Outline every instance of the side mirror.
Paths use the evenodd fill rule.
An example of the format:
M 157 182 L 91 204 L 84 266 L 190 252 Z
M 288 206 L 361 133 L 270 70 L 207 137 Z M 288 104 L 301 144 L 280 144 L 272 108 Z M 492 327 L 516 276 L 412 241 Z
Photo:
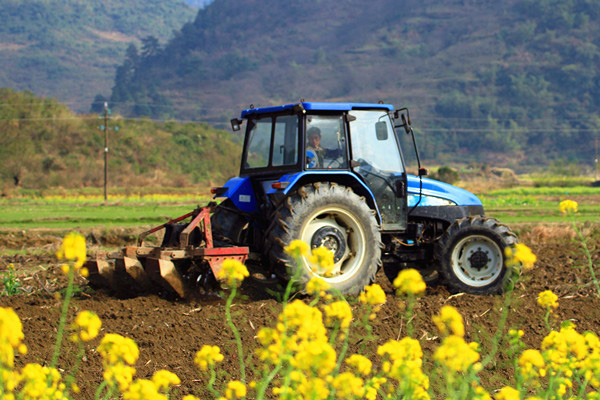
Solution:
M 425 176 L 429 175 L 428 174 L 428 170 L 427 169 L 422 167 L 423 168 L 419 168 L 419 172 L 418 172 L 420 177 Z
M 376 132 L 376 136 L 377 140 L 382 141 L 387 140 L 388 138 L 388 130 L 387 125 L 384 121 L 380 121 L 375 124 Z
M 402 124 L 394 126 L 397 128 L 398 127 L 402 127 L 404 128 L 406 133 L 409 134 L 411 130 L 411 124 L 410 115 L 408 109 L 409 108 L 404 108 L 394 111 L 394 119 L 396 120 L 400 119 L 402 122 Z
M 231 119 L 231 126 L 233 131 L 238 131 L 242 128 L 240 126 L 242 123 L 244 121 L 237 118 L 233 118 L 235 119 Z

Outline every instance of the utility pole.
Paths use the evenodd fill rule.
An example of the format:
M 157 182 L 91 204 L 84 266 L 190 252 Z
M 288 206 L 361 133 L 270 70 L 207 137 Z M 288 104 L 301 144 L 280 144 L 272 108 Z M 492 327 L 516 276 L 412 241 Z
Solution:
M 597 137 L 595 140 L 595 151 L 594 168 L 595 182 L 599 181 L 598 180 L 598 173 L 599 153 L 599 141 Z
M 107 160 L 108 158 L 108 105 L 106 101 L 104 104 L 104 135 L 105 139 L 104 144 L 104 200 L 107 201 L 107 192 L 108 170 Z
M 109 129 L 108 125 L 109 115 L 111 112 L 108 107 L 108 103 L 104 101 L 104 113 L 103 117 L 99 117 L 104 119 L 104 124 L 98 128 L 104 130 L 104 199 L 106 202 L 108 195 L 108 153 L 109 149 L 108 144 L 108 131 Z M 116 126 L 114 128 L 110 128 L 118 131 L 120 127 Z

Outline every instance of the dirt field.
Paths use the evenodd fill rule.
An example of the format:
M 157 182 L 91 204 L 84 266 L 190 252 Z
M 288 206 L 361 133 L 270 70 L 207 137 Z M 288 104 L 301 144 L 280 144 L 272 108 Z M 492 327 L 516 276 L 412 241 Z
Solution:
M 85 289 L 75 295 L 71 308 L 72 315 L 81 310 L 92 310 L 99 315 L 103 323 L 102 333 L 117 333 L 133 338 L 141 348 L 136 377 L 150 377 L 157 369 L 167 369 L 177 374 L 183 383 L 173 391 L 174 399 L 191 393 L 208 398 L 204 388 L 205 376 L 193 363 L 194 354 L 204 344 L 219 345 L 225 355 L 225 361 L 219 365 L 218 381 L 238 378 L 238 364 L 233 336 L 225 321 L 224 301 L 216 296 L 200 296 L 185 300 L 174 300 L 152 295 L 121 300 L 106 292 L 90 290 L 81 279 L 78 283 Z M 560 305 L 553 320 L 554 326 L 565 320 L 573 320 L 580 332 L 591 330 L 600 336 L 600 300 L 596 294 L 587 268 L 575 268 L 586 264 L 580 245 L 571 239 L 570 228 L 553 225 L 512 227 L 520 234 L 521 241 L 531 247 L 538 257 L 536 268 L 523 276 L 515 291 L 507 328 L 519 328 L 525 331 L 524 342 L 536 348 L 547 333 L 543 320 L 543 312 L 536 302 L 538 292 L 549 289 L 558 295 Z M 13 308 L 22 319 L 28 355 L 18 357 L 18 366 L 30 362 L 48 363 L 51 357 L 61 302 L 55 299 L 54 293 L 64 288 L 65 282 L 55 259 L 50 255 L 60 244 L 61 236 L 57 233 L 12 231 L 0 233 L 1 246 L 6 249 L 24 249 L 24 255 L 0 256 L 0 271 L 13 262 L 27 292 L 9 297 L 0 297 L 0 306 Z M 431 368 L 431 351 L 439 344 L 431 318 L 443 304 L 455 305 L 465 318 L 468 340 L 481 342 L 485 352 L 496 329 L 504 296 L 490 296 L 452 295 L 442 286 L 428 288 L 426 295 L 419 300 L 415 310 L 415 336 L 419 338 L 426 354 L 425 371 Z M 256 344 L 255 334 L 261 326 L 271 326 L 282 306 L 253 283 L 247 282 L 243 287 L 243 296 L 233 307 L 234 317 L 248 355 Z M 352 332 L 350 352 L 360 352 L 376 361 L 375 348 L 391 339 L 398 339 L 404 335 L 406 322 L 401 315 L 402 302 L 395 297 L 386 276 L 380 272 L 377 281 L 388 294 L 386 303 L 373 324 L 376 341 L 364 344 L 362 328 Z M 99 355 L 94 351 L 98 339 L 89 346 L 77 381 L 82 388 L 81 399 L 91 399 L 102 375 Z M 488 390 L 498 389 L 507 383 L 512 373 L 501 353 L 481 374 L 484 385 Z M 88 242 L 98 241 L 110 246 L 129 236 L 130 232 L 106 232 L 88 236 Z M 61 355 L 59 366 L 69 371 L 76 350 L 67 344 Z M 359 312 L 355 299 L 349 299 L 354 311 Z M 594 253 L 595 267 L 600 266 L 599 255 Z

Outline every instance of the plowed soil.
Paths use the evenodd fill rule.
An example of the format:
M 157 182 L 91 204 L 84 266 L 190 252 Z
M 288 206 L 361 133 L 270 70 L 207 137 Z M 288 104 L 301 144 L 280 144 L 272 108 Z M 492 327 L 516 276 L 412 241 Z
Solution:
M 97 313 L 103 322 L 102 333 L 117 333 L 135 339 L 140 349 L 140 356 L 136 365 L 138 378 L 147 378 L 160 369 L 167 369 L 177 374 L 182 382 L 173 392 L 175 399 L 187 394 L 209 397 L 204 387 L 207 377 L 193 363 L 195 353 L 205 344 L 220 346 L 226 358 L 219 366 L 217 386 L 229 380 L 239 378 L 239 366 L 233 334 L 225 322 L 224 298 L 214 295 L 199 295 L 183 300 L 156 294 L 121 299 L 107 291 L 90 289 L 80 277 L 77 282 L 79 289 L 71 303 L 70 316 L 81 310 L 91 310 Z M 523 274 L 514 292 L 506 328 L 517 328 L 525 331 L 523 339 L 529 347 L 538 348 L 547 331 L 543 319 L 544 312 L 536 302 L 538 293 L 549 289 L 559 296 L 559 307 L 550 319 L 554 327 L 567 320 L 573 321 L 580 332 L 588 330 L 600 335 L 600 301 L 588 269 L 581 245 L 567 225 L 513 226 L 522 243 L 528 244 L 539 259 L 534 269 Z M 17 366 L 30 362 L 50 363 L 62 302 L 55 297 L 64 290 L 66 283 L 58 262 L 52 255 L 61 243 L 61 233 L 4 231 L 0 235 L 3 249 L 20 249 L 17 255 L 5 255 L 0 258 L 0 272 L 10 263 L 14 264 L 24 291 L 16 295 L 0 297 L 0 306 L 13 308 L 22 320 L 28 354 L 18 356 Z M 432 368 L 431 353 L 440 344 L 431 317 L 445 304 L 454 305 L 465 318 L 467 340 L 481 342 L 484 356 L 496 332 L 505 296 L 475 296 L 463 294 L 453 295 L 443 286 L 432 285 L 417 303 L 414 312 L 414 336 L 420 340 L 425 352 L 425 370 Z M 233 306 L 233 319 L 239 329 L 248 357 L 257 344 L 256 335 L 259 327 L 272 326 L 282 305 L 258 285 L 249 280 L 242 286 L 241 295 Z M 349 354 L 360 352 L 376 362 L 376 347 L 390 340 L 403 337 L 406 333 L 406 322 L 402 312 L 405 303 L 396 297 L 385 274 L 381 272 L 376 279 L 387 293 L 387 302 L 372 323 L 375 340 L 365 341 L 365 329 L 357 328 L 351 333 Z M 96 339 L 90 343 L 77 379 L 82 391 L 78 398 L 91 399 L 102 377 L 101 359 L 94 349 L 100 341 Z M 512 374 L 505 356 L 501 353 L 480 374 L 487 390 L 498 389 L 509 382 Z M 101 234 L 88 234 L 88 243 L 92 247 L 102 244 L 109 247 L 119 241 L 117 236 L 131 240 L 130 232 L 105 232 Z M 69 372 L 75 356 L 75 348 L 66 342 L 60 356 L 59 367 Z M 355 298 L 349 298 L 356 318 L 362 314 Z M 583 231 L 589 236 L 597 236 L 592 228 L 588 226 Z M 250 379 L 256 369 L 248 359 Z M 600 266 L 598 253 L 593 253 L 595 267 Z M 599 244 L 592 240 L 587 245 Z M 507 348 L 502 342 L 499 349 Z

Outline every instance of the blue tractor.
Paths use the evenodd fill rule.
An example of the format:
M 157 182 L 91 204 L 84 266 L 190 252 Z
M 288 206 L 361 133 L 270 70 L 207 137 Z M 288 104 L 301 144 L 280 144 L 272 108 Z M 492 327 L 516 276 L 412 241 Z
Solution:
M 232 130 L 239 130 L 245 121 L 245 136 L 239 176 L 228 181 L 223 187 L 214 189 L 215 196 L 224 198 L 212 216 L 213 235 L 222 242 L 249 247 L 264 275 L 286 279 L 300 267 L 303 282 L 319 275 L 334 288 L 346 294 L 356 294 L 373 281 L 382 264 L 394 277 L 402 268 L 417 268 L 426 279 L 441 278 L 452 291 L 485 294 L 501 292 L 507 274 L 503 249 L 516 243 L 518 238 L 507 226 L 485 216 L 481 201 L 474 195 L 460 188 L 424 177 L 426 170 L 418 166 L 418 176 L 407 174 L 400 135 L 410 134 L 418 162 L 418 155 L 408 111 L 386 104 L 301 102 L 294 104 L 242 110 L 241 117 L 232 120 Z M 307 261 L 298 266 L 283 249 L 297 238 L 316 248 L 323 245 L 333 253 L 335 266 L 332 274 L 323 274 Z
M 504 249 L 517 243 L 517 236 L 504 224 L 485 216 L 481 201 L 474 195 L 460 188 L 424 177 L 426 170 L 421 168 L 408 109 L 397 109 L 387 104 L 347 103 L 319 103 L 302 101 L 294 104 L 247 109 L 231 122 L 234 132 L 246 126 L 239 176 L 231 179 L 222 187 L 211 189 L 216 197 L 222 200 L 162 225 L 142 235 L 136 247 L 128 247 L 112 257 L 99 257 L 88 265 L 91 281 L 110 281 L 113 287 L 133 278 L 147 288 L 152 280 L 181 296 L 186 296 L 195 284 L 209 280 L 218 273 L 225 258 L 232 257 L 246 263 L 252 276 L 267 283 L 299 276 L 301 285 L 315 276 L 323 278 L 333 288 L 345 294 L 357 294 L 373 281 L 380 266 L 393 279 L 402 268 L 416 268 L 427 279 L 441 280 L 451 291 L 478 294 L 500 293 L 508 276 Z M 298 238 L 314 249 L 323 246 L 333 253 L 334 271 L 323 271 L 304 258 L 299 265 L 283 249 Z M 417 176 L 408 174 L 401 146 L 401 138 L 408 135 L 416 157 L 418 170 Z M 164 228 L 165 232 L 160 248 L 143 247 L 143 236 Z M 181 223 L 188 216 L 192 222 Z

